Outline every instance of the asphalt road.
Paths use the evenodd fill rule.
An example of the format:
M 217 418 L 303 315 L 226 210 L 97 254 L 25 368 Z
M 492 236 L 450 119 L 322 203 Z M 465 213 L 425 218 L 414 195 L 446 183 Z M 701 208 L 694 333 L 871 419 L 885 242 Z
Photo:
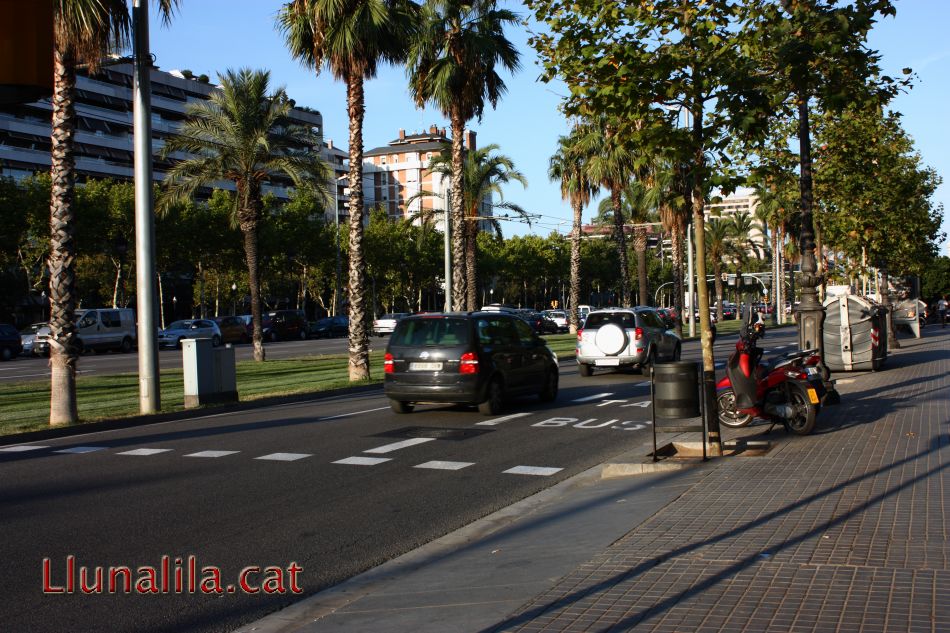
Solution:
M 535 398 L 512 402 L 506 412 L 490 419 L 470 409 L 425 405 L 408 415 L 393 415 L 380 391 L 305 402 L 0 448 L 0 557 L 5 572 L 0 576 L 0 629 L 14 631 L 228 631 L 412 549 L 650 440 L 649 386 L 639 373 L 597 373 L 591 378 L 580 378 L 573 363 L 563 364 L 558 401 L 542 405 Z M 248 594 L 238 585 L 241 569 L 279 567 L 284 595 Z M 155 594 L 122 591 L 123 571 L 119 571 L 119 593 L 107 594 L 110 568 L 129 567 L 131 579 L 149 585 L 147 568 L 156 568 Z M 196 581 L 214 581 L 212 566 L 220 570 L 221 593 L 188 593 L 189 556 L 194 556 Z M 792 344 L 792 330 L 770 340 L 767 349 Z M 251 589 L 262 588 L 266 573 L 252 571 L 247 578 Z M 66 593 L 70 558 L 75 562 L 75 592 Z M 82 569 L 86 569 L 93 594 L 81 592 Z M 162 557 L 168 557 L 168 590 L 161 581 Z M 93 580 L 97 566 L 104 569 L 102 592 Z M 696 343 L 688 343 L 683 357 L 697 358 Z M 175 593 L 176 572 L 185 591 Z M 728 340 L 719 348 L 724 359 Z M 292 582 L 303 591 L 294 595 Z

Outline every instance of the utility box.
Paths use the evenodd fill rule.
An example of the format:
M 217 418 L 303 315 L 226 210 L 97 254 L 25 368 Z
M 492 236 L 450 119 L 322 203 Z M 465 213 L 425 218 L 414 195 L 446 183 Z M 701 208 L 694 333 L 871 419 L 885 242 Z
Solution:
M 846 294 L 829 298 L 824 302 L 825 316 L 823 328 L 824 360 L 827 367 L 832 371 L 863 371 L 880 369 L 887 357 L 886 307 L 858 295 Z
M 182 352 L 184 376 L 184 407 L 193 408 L 207 404 L 237 402 L 238 396 L 236 385 L 236 372 L 234 348 L 230 345 L 215 348 L 210 338 L 182 339 Z
M 917 339 L 921 338 L 920 317 L 926 312 L 926 304 L 920 300 L 914 299 L 907 299 L 894 304 L 892 316 L 896 327 L 906 326 Z

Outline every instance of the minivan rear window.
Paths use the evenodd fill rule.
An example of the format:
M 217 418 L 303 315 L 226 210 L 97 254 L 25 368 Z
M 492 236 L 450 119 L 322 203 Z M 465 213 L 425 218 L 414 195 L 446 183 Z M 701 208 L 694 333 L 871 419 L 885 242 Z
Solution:
M 615 324 L 625 329 L 632 329 L 636 327 L 635 317 L 632 313 L 626 312 L 604 312 L 596 313 L 589 314 L 585 323 L 585 329 L 592 329 L 599 328 L 607 324 Z
M 469 343 L 470 337 L 469 320 L 458 318 L 424 318 L 404 319 L 399 321 L 395 331 L 392 336 L 390 344 L 403 346 L 464 345 Z

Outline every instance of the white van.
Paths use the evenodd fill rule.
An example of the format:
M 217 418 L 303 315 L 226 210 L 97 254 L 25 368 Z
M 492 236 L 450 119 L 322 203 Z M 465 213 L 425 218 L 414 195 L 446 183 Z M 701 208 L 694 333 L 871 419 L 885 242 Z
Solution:
M 81 353 L 87 350 L 114 350 L 128 353 L 133 349 L 136 339 L 136 327 L 134 310 L 126 308 L 111 308 L 76 310 L 77 326 L 77 345 Z M 34 354 L 49 354 L 49 330 L 42 334 L 38 332 L 34 344 Z

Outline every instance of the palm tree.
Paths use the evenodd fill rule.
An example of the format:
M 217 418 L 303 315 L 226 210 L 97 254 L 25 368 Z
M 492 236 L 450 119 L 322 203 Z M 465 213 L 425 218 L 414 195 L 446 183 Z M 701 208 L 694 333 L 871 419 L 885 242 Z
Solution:
M 268 94 L 270 72 L 242 69 L 236 72 L 229 69 L 221 78 L 221 86 L 211 94 L 208 101 L 191 104 L 186 108 L 187 117 L 177 135 L 169 137 L 162 151 L 163 158 L 179 150 L 196 156 L 177 162 L 167 174 L 165 192 L 159 204 L 163 208 L 191 197 L 198 188 L 224 180 L 232 181 L 236 188 L 232 221 L 239 226 L 243 235 L 252 310 L 254 359 L 264 361 L 258 243 L 258 229 L 263 217 L 262 185 L 276 174 L 285 174 L 299 187 L 311 182 L 326 183 L 330 178 L 330 168 L 308 150 L 323 143 L 308 127 L 286 124 L 292 106 L 283 88 L 278 88 L 272 95 Z
M 349 122 L 349 283 L 349 377 L 351 381 L 370 379 L 366 270 L 364 250 L 363 159 L 364 81 L 376 76 L 380 63 L 398 64 L 404 62 L 417 19 L 418 6 L 410 0 L 351 0 L 347 2 L 332 0 L 291 0 L 280 9 L 278 22 L 292 56 L 319 73 L 324 66 L 346 85 Z
M 560 181 L 562 198 L 570 203 L 573 211 L 573 219 L 571 239 L 570 279 L 569 302 L 570 307 L 569 316 L 570 332 L 575 335 L 579 325 L 578 305 L 580 298 L 580 238 L 583 208 L 588 204 L 597 187 L 588 177 L 583 157 L 577 150 L 577 127 L 571 135 L 559 137 L 557 152 L 550 159 L 548 174 L 550 179 Z
M 466 269 L 467 281 L 466 309 L 470 311 L 477 309 L 478 298 L 477 253 L 476 239 L 480 223 L 484 221 L 490 224 L 497 236 L 501 237 L 501 229 L 497 219 L 483 220 L 482 207 L 484 201 L 492 199 L 493 195 L 498 195 L 500 201 L 492 203 L 492 208 L 508 210 L 527 220 L 528 213 L 517 204 L 504 201 L 502 185 L 515 181 L 526 187 L 527 180 L 523 173 L 515 169 L 513 161 L 507 156 L 494 153 L 501 148 L 495 143 L 482 148 L 468 151 L 465 156 L 462 175 L 463 193 L 463 208 Z M 441 153 L 430 162 L 429 170 L 450 177 L 454 172 L 451 154 Z
M 627 306 L 631 304 L 629 272 L 622 200 L 622 192 L 632 176 L 634 161 L 634 156 L 619 132 L 620 121 L 600 116 L 597 120 L 589 120 L 581 125 L 582 131 L 578 143 L 578 150 L 585 158 L 588 178 L 606 189 L 610 192 L 610 203 L 620 276 L 621 294 L 621 304 Z
M 630 181 L 621 193 L 621 215 L 632 223 L 639 225 L 633 228 L 632 245 L 637 257 L 639 296 L 639 305 L 650 305 L 647 269 L 646 253 L 648 245 L 648 234 L 647 229 L 643 224 L 650 222 L 653 218 L 653 211 L 656 205 L 657 192 L 640 181 Z M 603 199 L 599 206 L 599 215 L 606 217 L 613 213 L 614 204 L 612 199 Z
M 742 288 L 742 273 L 745 269 L 746 264 L 749 260 L 749 250 L 755 246 L 750 237 L 751 231 L 753 227 L 752 216 L 747 212 L 741 211 L 736 213 L 732 216 L 730 226 L 731 238 L 730 242 L 731 248 L 731 253 L 734 258 L 736 265 L 736 271 L 738 283 L 738 287 Z
M 96 71 L 106 54 L 117 51 L 128 45 L 131 23 L 126 0 L 54 0 L 54 86 L 52 99 L 50 230 L 51 236 L 49 263 L 50 281 L 51 398 L 50 403 L 50 426 L 78 423 L 78 412 L 76 400 L 76 375 L 79 353 L 75 328 L 75 263 L 77 256 L 75 243 L 76 219 L 72 204 L 75 184 L 74 141 L 76 125 L 75 104 L 77 66 L 84 65 L 90 71 Z M 160 0 L 159 4 L 164 21 L 169 19 L 177 0 Z
M 731 225 L 719 218 L 710 218 L 705 225 L 705 253 L 712 263 L 716 296 L 717 314 L 722 319 L 723 309 L 722 263 L 729 250 L 729 240 L 731 233 Z
M 673 258 L 673 267 L 674 305 L 678 315 L 683 315 L 683 299 L 685 295 L 684 280 L 685 276 L 684 263 L 684 240 L 690 227 L 692 213 L 689 199 L 689 188 L 684 168 L 668 161 L 659 161 L 654 171 L 655 185 L 658 196 L 658 211 L 663 228 L 670 233 Z M 682 336 L 683 318 L 676 318 L 675 328 L 678 335 Z
M 466 123 L 474 118 L 481 119 L 486 100 L 494 107 L 507 88 L 495 69 L 499 64 L 511 73 L 520 67 L 518 52 L 504 34 L 505 25 L 518 23 L 518 16 L 509 10 L 497 8 L 496 0 L 430 0 L 423 6 L 420 31 L 411 46 L 408 63 L 409 91 L 418 106 L 432 101 L 450 121 L 452 132 L 452 166 L 451 225 L 456 227 L 452 243 L 453 275 L 453 309 L 461 309 L 469 294 L 466 287 L 469 276 L 465 268 L 465 247 L 467 232 L 464 228 L 463 137 Z

